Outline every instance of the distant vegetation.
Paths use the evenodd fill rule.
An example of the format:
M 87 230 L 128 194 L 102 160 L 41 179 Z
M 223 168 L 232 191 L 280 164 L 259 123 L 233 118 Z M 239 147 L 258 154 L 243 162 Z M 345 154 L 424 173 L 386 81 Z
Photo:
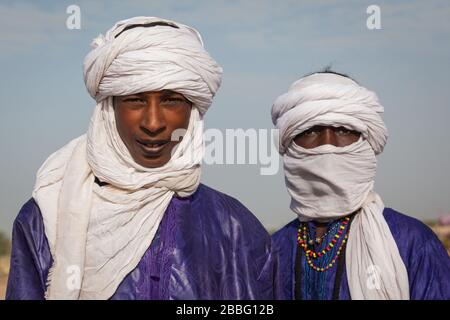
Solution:
M 4 233 L 0 232 L 0 256 L 9 255 L 11 251 L 11 243 L 9 239 Z

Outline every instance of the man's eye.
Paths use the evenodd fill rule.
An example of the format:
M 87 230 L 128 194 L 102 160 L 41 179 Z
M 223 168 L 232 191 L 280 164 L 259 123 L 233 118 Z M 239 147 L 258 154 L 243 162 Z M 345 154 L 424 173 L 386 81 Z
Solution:
M 347 135 L 351 133 L 351 131 L 347 129 L 343 128 L 338 128 L 336 131 L 337 134 L 343 135 Z
M 300 135 L 307 137 L 311 137 L 317 135 L 319 132 L 319 130 L 314 129 L 310 129 L 305 131 Z
M 140 98 L 128 98 L 124 100 L 124 102 L 131 103 L 145 103 L 146 101 Z
M 181 98 L 166 98 L 161 101 L 162 104 L 167 105 L 179 105 L 187 103 L 186 100 L 185 100 Z

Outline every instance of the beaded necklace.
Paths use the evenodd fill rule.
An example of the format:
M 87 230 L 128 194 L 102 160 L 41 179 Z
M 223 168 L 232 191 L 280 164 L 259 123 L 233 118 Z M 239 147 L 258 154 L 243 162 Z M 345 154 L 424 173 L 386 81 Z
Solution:
M 318 272 L 323 272 L 328 270 L 334 266 L 340 255 L 346 243 L 348 238 L 350 217 L 343 217 L 335 226 L 339 226 L 338 230 L 333 238 L 323 250 L 316 252 L 313 247 L 314 241 L 308 240 L 308 222 L 303 222 L 298 230 L 297 242 L 302 248 L 305 254 L 306 259 L 309 266 L 314 270 Z M 326 256 L 327 256 L 328 263 L 325 268 L 317 266 L 313 261 Z M 328 257 L 327 255 L 331 252 L 335 245 L 339 245 L 338 249 L 333 257 Z M 333 227 L 330 231 L 335 229 Z
M 323 240 L 323 239 L 327 237 L 328 235 L 329 234 L 333 232 L 340 224 L 338 223 L 336 223 L 326 232 L 321 237 L 317 237 L 314 239 L 312 239 L 308 240 L 308 244 L 311 245 L 315 244 L 313 243 L 320 244 Z

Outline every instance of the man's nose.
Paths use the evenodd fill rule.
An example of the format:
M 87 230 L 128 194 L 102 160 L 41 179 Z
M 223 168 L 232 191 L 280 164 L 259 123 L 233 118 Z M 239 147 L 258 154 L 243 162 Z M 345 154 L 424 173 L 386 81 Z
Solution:
M 146 107 L 141 120 L 141 128 L 151 134 L 157 134 L 165 129 L 166 123 L 164 113 L 160 105 L 159 100 L 155 99 L 150 99 Z
M 322 132 L 320 141 L 320 145 L 331 144 L 329 145 L 339 146 L 336 135 L 333 129 L 331 128 L 324 128 Z

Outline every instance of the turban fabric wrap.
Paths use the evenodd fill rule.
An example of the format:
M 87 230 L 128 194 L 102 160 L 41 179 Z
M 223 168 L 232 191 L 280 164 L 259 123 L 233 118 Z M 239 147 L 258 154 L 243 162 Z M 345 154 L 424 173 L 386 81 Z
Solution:
M 221 83 L 222 68 L 212 59 L 204 48 L 200 34 L 193 28 L 173 21 L 152 17 L 137 17 L 120 21 L 105 34 L 94 39 L 91 50 L 84 60 L 84 78 L 87 90 L 97 102 L 87 133 L 73 140 L 49 157 L 38 171 L 33 195 L 41 210 L 53 260 L 48 278 L 46 299 L 107 299 L 111 297 L 125 276 L 135 268 L 152 241 L 173 195 L 187 196 L 195 192 L 200 182 L 200 168 L 203 152 L 203 117 Z M 171 90 L 182 94 L 193 103 L 188 127 L 180 143 L 173 149 L 171 160 L 160 168 L 146 168 L 136 163 L 118 133 L 114 116 L 113 97 L 158 90 Z M 96 177 L 107 184 L 101 187 L 93 182 Z
M 374 192 L 374 182 L 376 171 L 376 155 L 382 152 L 387 140 L 387 130 L 381 117 L 384 110 L 375 94 L 348 78 L 330 73 L 316 73 L 296 81 L 286 93 L 277 98 L 272 107 L 272 120 L 279 132 L 279 151 L 283 157 L 286 185 L 291 198 L 291 208 L 298 216 L 300 221 L 331 221 L 356 212 L 350 231 L 346 252 L 346 266 L 351 299 L 409 299 L 409 287 L 407 271 L 401 257 L 397 246 L 383 215 L 384 205 L 379 195 Z M 309 149 L 297 145 L 294 140 L 297 135 L 314 126 L 326 126 L 341 127 L 360 132 L 359 140 L 347 146 L 339 147 L 327 144 Z

